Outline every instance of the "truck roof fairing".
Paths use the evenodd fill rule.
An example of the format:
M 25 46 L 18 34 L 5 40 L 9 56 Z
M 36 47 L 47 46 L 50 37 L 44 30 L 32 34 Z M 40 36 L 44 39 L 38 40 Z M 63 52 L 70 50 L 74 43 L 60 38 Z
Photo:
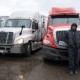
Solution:
M 59 8 L 53 7 L 55 8 L 52 8 L 49 14 L 49 16 L 56 15 L 79 15 L 80 13 L 77 13 L 75 9 L 73 8 Z
M 15 11 L 17 12 L 13 12 L 10 16 L 9 19 L 29 19 L 39 21 L 41 15 L 37 12 L 27 11 Z

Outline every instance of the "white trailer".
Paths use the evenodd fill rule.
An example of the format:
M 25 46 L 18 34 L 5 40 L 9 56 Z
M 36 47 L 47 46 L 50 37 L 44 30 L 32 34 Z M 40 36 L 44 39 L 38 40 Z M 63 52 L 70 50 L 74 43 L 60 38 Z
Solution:
M 46 26 L 45 28 L 46 24 L 46 16 L 43 15 L 41 16 L 42 20 L 43 23 L 41 28 L 42 38 L 43 40 L 43 38 L 46 33 Z
M 14 12 L 7 20 L 3 29 L 2 27 L 0 30 L 0 53 L 5 53 L 3 54 L 8 53 L 17 53 L 21 54 L 20 53 L 25 55 L 26 56 L 30 56 L 31 52 L 32 51 L 37 49 L 41 47 L 42 47 L 42 41 L 41 43 L 42 38 L 41 29 L 43 22 L 41 19 L 42 19 L 40 14 L 39 13 L 35 13 L 30 11 L 31 12 L 27 11 L 29 12 L 25 11 L 16 11 L 18 12 Z
M 4 25 L 9 16 L 0 16 L 0 28 L 3 27 L 4 27 Z

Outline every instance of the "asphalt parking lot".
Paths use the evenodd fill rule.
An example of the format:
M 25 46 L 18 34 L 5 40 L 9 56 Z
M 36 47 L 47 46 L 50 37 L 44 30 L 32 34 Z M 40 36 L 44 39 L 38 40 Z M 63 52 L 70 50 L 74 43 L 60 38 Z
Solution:
M 67 62 L 63 61 L 49 61 L 45 63 L 43 60 L 42 55 L 42 51 L 41 49 L 37 51 L 36 51 L 29 57 L 23 57 L 20 55 L 8 55 L 10 54 L 6 55 L 0 55 L 0 80 L 80 80 L 80 67 L 78 73 L 79 74 L 72 76 L 69 75 L 68 66 L 68 62 L 66 61 Z

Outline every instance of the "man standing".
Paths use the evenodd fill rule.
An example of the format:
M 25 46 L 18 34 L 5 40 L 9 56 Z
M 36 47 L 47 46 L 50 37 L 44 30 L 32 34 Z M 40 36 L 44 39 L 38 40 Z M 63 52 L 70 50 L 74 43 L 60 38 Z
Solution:
M 77 70 L 79 65 L 79 53 L 80 49 L 79 51 L 80 45 L 80 34 L 78 30 L 77 32 L 77 24 L 73 23 L 71 26 L 71 28 L 66 34 L 64 40 L 67 44 L 68 46 L 68 51 L 69 61 L 69 65 L 70 75 L 72 75 L 77 74 Z

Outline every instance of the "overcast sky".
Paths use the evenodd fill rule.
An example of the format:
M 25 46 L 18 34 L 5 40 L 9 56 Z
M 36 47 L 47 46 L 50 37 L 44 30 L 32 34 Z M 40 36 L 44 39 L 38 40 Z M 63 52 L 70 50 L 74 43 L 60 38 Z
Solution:
M 77 11 L 80 11 L 80 0 L 0 0 L 0 16 L 9 16 L 12 12 L 17 11 L 26 10 L 30 10 L 37 11 L 45 15 L 47 15 L 51 8 L 54 7 L 73 7 L 77 9 Z

